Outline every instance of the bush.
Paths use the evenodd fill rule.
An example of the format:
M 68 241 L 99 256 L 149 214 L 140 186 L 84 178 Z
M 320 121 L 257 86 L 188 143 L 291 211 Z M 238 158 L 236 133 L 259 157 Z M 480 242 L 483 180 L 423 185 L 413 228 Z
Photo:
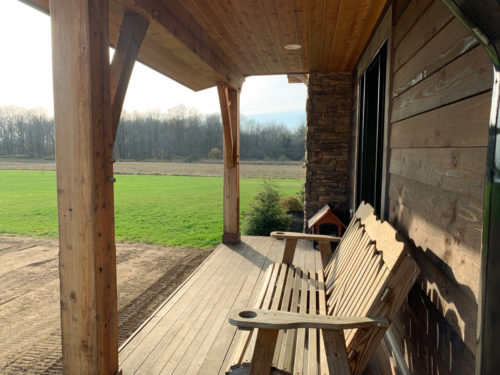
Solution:
M 302 212 L 303 210 L 303 204 L 298 196 L 288 196 L 290 197 L 283 198 L 282 201 L 282 205 L 285 211 L 290 212 Z
M 268 236 L 273 231 L 284 231 L 289 230 L 291 220 L 282 207 L 280 203 L 280 199 L 278 191 L 270 179 L 264 181 L 263 190 L 259 192 L 251 206 L 249 211 L 245 218 L 243 229 L 246 234 Z
M 304 205 L 305 199 L 305 187 L 306 186 L 302 185 L 301 190 L 297 193 L 297 197 L 299 200 L 303 208 Z
M 212 147 L 209 153 L 208 152 L 208 157 L 211 159 L 221 159 L 222 157 L 222 152 L 219 148 L 215 147 L 213 149 Z

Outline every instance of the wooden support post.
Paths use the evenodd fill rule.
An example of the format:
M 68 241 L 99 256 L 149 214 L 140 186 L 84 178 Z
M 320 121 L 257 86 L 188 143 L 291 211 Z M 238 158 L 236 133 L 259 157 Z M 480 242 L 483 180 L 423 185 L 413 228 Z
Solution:
M 116 259 L 114 231 L 113 168 L 112 160 L 113 148 L 110 95 L 110 80 L 108 18 L 108 0 L 50 0 L 50 9 L 52 28 L 53 62 L 56 141 L 56 153 L 60 250 L 59 259 L 63 366 L 65 374 L 115 374 L 118 370 Z
M 149 21 L 141 15 L 131 12 L 126 12 L 121 25 L 118 39 L 115 51 L 111 65 L 111 96 L 112 112 L 113 140 L 115 140 L 126 92 L 137 56 L 149 25 Z
M 223 210 L 224 224 L 222 240 L 223 243 L 236 243 L 240 242 L 239 213 L 239 164 L 240 136 L 239 121 L 240 94 L 238 90 L 224 86 L 218 85 L 219 95 L 224 131 L 224 187 Z

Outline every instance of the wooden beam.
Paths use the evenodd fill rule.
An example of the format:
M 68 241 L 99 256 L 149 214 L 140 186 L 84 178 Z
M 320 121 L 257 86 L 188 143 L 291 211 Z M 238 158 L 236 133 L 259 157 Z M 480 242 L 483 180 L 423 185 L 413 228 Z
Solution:
M 177 1 L 171 0 L 167 2 L 162 2 L 155 0 L 121 0 L 124 5 L 148 18 L 157 22 L 209 66 L 219 75 L 222 80 L 230 86 L 236 89 L 241 88 L 245 78 L 242 73 L 232 71 L 221 59 L 222 52 L 215 47 L 215 43 L 209 40 L 205 31 L 184 9 Z
M 39 11 L 48 15 L 49 13 L 49 0 L 18 0 L 21 2 Z
M 113 168 L 112 161 L 113 148 L 110 99 L 110 81 L 108 15 L 108 0 L 50 0 L 52 31 L 56 147 L 57 185 L 58 194 L 61 324 L 64 374 L 116 374 L 118 367 L 116 264 L 116 254 L 114 234 Z
M 288 79 L 288 83 L 292 84 L 295 83 L 302 83 L 306 85 L 307 86 L 308 85 L 308 81 L 309 75 L 307 74 L 289 74 L 287 75 Z
M 231 127 L 232 140 L 232 148 L 224 147 L 224 194 L 223 204 L 224 216 L 224 232 L 222 238 L 222 243 L 238 243 L 241 237 L 239 223 L 239 162 L 240 140 L 240 94 L 238 89 L 227 88 L 229 108 L 229 115 Z M 228 161 L 228 153 L 232 154 L 233 163 L 232 167 Z
M 137 56 L 149 25 L 149 21 L 141 15 L 131 12 L 125 12 L 121 26 L 111 66 L 111 97 L 112 111 L 113 139 L 115 140 L 126 92 Z
M 223 84 L 218 84 L 217 86 L 221 111 L 221 115 L 223 128 L 224 140 L 224 150 L 230 150 L 229 152 L 225 151 L 224 153 L 225 161 L 230 169 L 234 167 L 235 152 L 234 154 L 234 142 L 232 130 L 232 126 L 230 108 L 230 104 L 228 96 L 228 90 L 227 85 Z

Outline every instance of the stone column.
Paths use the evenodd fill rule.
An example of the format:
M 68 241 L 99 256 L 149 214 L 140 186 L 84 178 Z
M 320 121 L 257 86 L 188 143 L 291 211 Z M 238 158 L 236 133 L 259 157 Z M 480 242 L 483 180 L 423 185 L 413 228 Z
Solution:
M 309 77 L 307 107 L 306 150 L 305 161 L 306 167 L 304 217 L 306 230 L 307 228 L 307 220 L 319 209 L 326 204 L 330 205 L 339 218 L 345 220 L 349 201 L 349 178 L 350 124 L 352 93 L 352 75 L 348 72 L 330 72 L 326 73 L 310 73 Z

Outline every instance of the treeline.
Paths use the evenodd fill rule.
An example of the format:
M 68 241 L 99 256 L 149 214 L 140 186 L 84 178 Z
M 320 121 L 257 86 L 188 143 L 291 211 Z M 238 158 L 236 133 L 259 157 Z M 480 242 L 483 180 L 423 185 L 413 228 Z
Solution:
M 171 109 L 166 113 L 155 112 L 145 113 L 124 113 L 121 119 L 114 150 L 116 159 L 149 160 L 173 160 L 194 161 L 202 159 L 222 159 L 223 132 L 220 115 L 214 114 L 206 116 L 182 106 Z M 53 119 L 41 111 L 4 107 L 0 111 L 0 156 L 22 156 L 40 158 L 54 158 L 54 128 Z M 243 118 L 241 122 L 241 148 L 240 153 L 243 160 L 301 160 L 304 156 L 304 145 L 305 125 L 301 125 L 295 130 L 290 130 L 285 125 L 270 123 L 264 124 Z
M 27 156 L 37 158 L 53 158 L 55 150 L 54 124 L 53 119 L 48 116 L 46 112 L 38 109 L 27 109 L 15 107 L 0 107 L 0 156 Z

